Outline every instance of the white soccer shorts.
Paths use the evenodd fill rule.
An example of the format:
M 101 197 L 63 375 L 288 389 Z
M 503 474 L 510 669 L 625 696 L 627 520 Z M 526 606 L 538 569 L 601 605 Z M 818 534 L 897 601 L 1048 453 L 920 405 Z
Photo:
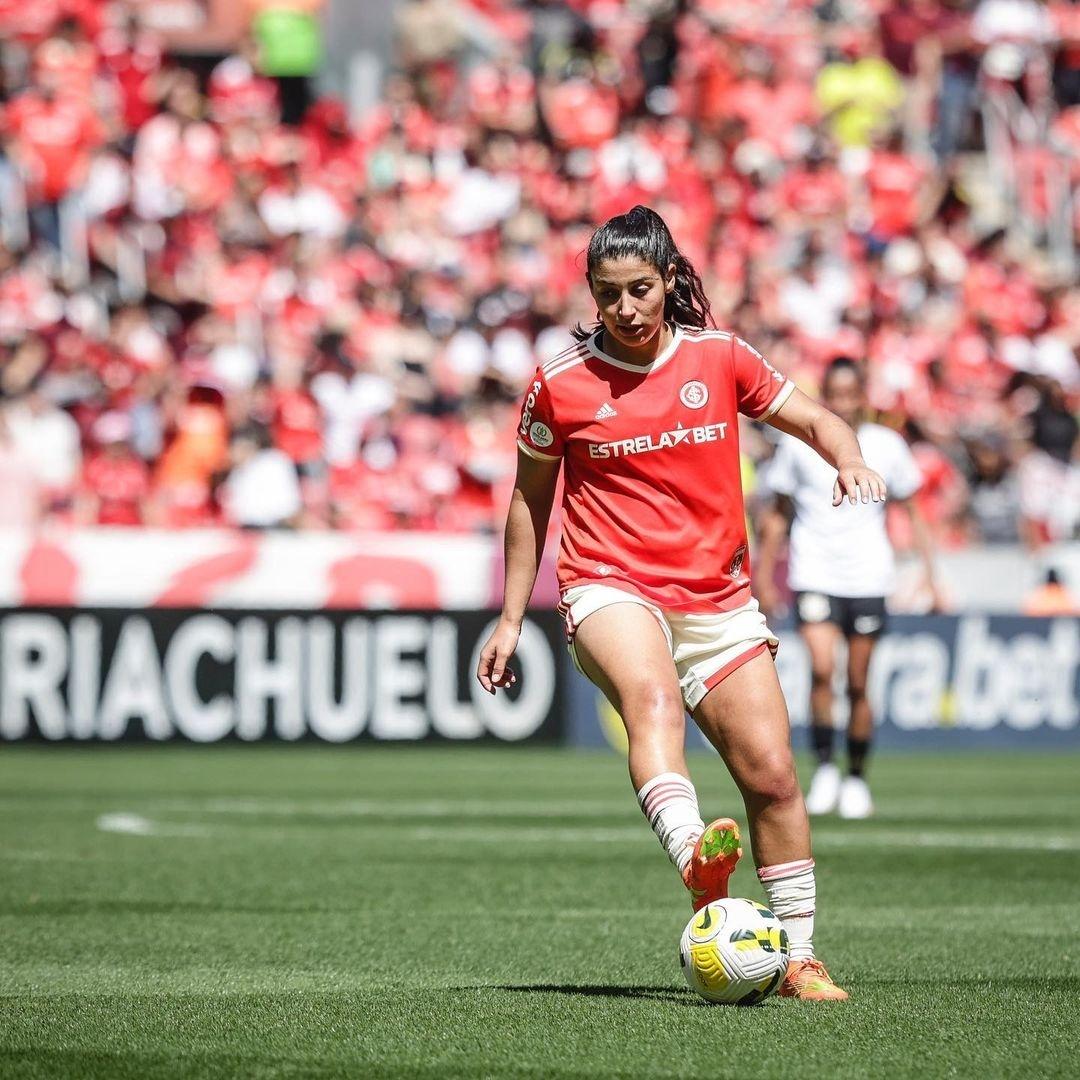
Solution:
M 767 649 L 775 656 L 779 642 L 753 598 L 738 608 L 725 612 L 691 613 L 663 609 L 638 595 L 608 585 L 591 583 L 572 587 L 563 594 L 559 608 L 565 619 L 569 652 L 576 666 L 584 674 L 575 650 L 575 634 L 586 617 L 610 605 L 629 602 L 641 605 L 653 614 L 662 629 L 676 669 L 686 709 L 691 714 L 708 692 L 741 665 Z

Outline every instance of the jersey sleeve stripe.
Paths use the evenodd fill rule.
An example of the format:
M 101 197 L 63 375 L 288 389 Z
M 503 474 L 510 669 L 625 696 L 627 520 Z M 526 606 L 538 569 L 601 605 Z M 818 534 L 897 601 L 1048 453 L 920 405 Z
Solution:
M 560 461 L 562 459 L 557 455 L 549 455 L 541 452 L 529 446 L 522 440 L 518 438 L 517 443 L 518 448 L 529 456 L 535 459 L 550 462 Z
M 549 383 L 555 376 L 559 375 L 585 361 L 585 355 L 580 355 L 568 359 L 561 364 L 544 372 L 544 377 Z
M 765 421 L 772 417 L 783 405 L 789 398 L 795 389 L 795 384 L 787 379 L 765 410 L 757 416 L 753 418 L 758 421 Z
M 584 343 L 579 342 L 565 349 L 555 356 L 540 365 L 541 371 L 546 375 L 553 369 L 576 355 L 584 353 Z

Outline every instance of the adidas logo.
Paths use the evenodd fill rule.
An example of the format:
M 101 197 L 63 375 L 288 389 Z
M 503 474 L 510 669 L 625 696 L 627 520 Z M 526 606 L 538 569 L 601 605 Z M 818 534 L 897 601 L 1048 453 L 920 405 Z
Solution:
M 618 415 L 616 410 L 607 401 L 596 411 L 594 420 L 602 420 L 612 418 Z

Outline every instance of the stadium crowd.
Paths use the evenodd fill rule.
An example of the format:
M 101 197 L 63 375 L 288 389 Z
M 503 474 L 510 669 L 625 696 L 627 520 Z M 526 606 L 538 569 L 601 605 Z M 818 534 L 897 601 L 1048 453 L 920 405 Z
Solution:
M 1080 304 L 1072 252 L 1080 214 L 1080 9 L 1032 0 L 770 0 L 413 0 L 399 6 L 399 52 L 376 107 L 351 118 L 340 101 L 322 96 L 296 116 L 296 83 L 263 75 L 259 48 L 250 38 L 212 66 L 190 64 L 139 18 L 140 4 L 86 0 L 4 1 L 0 178 L 1 522 L 10 526 L 48 519 L 130 525 L 493 530 L 513 475 L 518 399 L 535 364 L 568 344 L 568 325 L 591 318 L 581 256 L 593 224 L 640 201 L 657 208 L 703 274 L 716 316 L 811 391 L 827 361 L 842 354 L 866 360 L 872 406 L 911 440 L 924 473 L 921 505 L 941 544 L 1070 539 L 1080 530 L 1078 439 Z M 762 432 L 747 428 L 748 474 L 770 447 Z

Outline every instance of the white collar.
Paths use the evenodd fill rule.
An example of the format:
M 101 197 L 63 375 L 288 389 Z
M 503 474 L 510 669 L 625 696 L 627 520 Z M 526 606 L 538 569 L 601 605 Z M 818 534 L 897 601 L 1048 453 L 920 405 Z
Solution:
M 659 368 L 671 358 L 682 340 L 683 332 L 680 326 L 674 325 L 672 338 L 667 347 L 652 361 L 647 364 L 634 364 L 616 359 L 600 349 L 598 344 L 604 330 L 599 331 L 588 339 L 586 343 L 589 351 L 593 356 L 600 360 L 623 370 L 645 374 Z

